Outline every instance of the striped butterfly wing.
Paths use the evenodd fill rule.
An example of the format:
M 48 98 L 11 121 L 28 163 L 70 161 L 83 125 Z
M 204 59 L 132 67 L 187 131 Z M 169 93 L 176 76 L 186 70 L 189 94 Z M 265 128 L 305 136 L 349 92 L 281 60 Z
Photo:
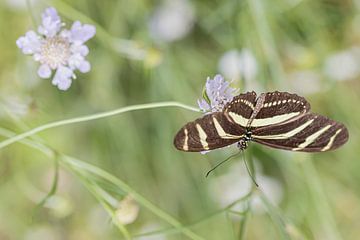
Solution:
M 348 131 L 344 125 L 328 118 L 323 116 L 311 113 L 307 113 L 301 115 L 281 124 L 271 125 L 253 129 L 252 132 L 252 137 L 254 141 L 274 148 L 296 151 L 309 152 L 318 152 L 332 150 L 337 148 L 344 144 L 348 139 Z
M 310 111 L 310 105 L 304 98 L 299 96 L 295 94 L 291 94 L 286 92 L 270 92 L 262 94 L 258 97 L 256 104 L 256 108 L 253 113 L 251 117 L 251 123 L 249 127 L 253 128 L 269 126 L 274 125 L 285 122 L 291 119 L 301 115 Z
M 256 101 L 256 94 L 253 90 L 252 92 L 248 92 L 234 97 L 232 101 L 225 105 L 223 112 L 227 117 L 228 119 L 236 124 L 240 125 L 242 127 L 246 128 L 250 118 L 251 117 L 255 107 Z
M 183 151 L 194 152 L 198 152 L 216 149 L 221 148 L 239 141 L 239 139 L 243 137 L 245 133 L 245 129 L 229 121 L 225 115 L 221 112 L 217 112 L 215 113 L 207 114 L 205 116 L 187 124 L 179 130 L 174 139 L 174 144 L 177 149 Z

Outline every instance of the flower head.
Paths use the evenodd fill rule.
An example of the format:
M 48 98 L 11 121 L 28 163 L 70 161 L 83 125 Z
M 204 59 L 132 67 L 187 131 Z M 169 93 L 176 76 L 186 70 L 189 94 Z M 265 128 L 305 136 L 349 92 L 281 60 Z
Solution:
M 218 74 L 212 80 L 209 76 L 207 79 L 203 95 L 203 98 L 198 100 L 198 104 L 201 110 L 205 112 L 216 112 L 221 111 L 226 104 L 231 101 L 236 94 L 237 90 L 231 87 L 230 86 L 230 82 L 224 80 L 222 76 Z
M 53 71 L 55 71 L 52 82 L 52 84 L 56 86 L 61 90 L 66 90 L 71 86 L 72 80 L 76 78 L 74 71 L 77 69 L 83 73 L 90 71 L 91 67 L 89 62 L 85 58 L 89 52 L 88 48 L 84 43 L 94 36 L 96 32 L 94 25 L 82 24 L 78 21 L 74 22 L 70 30 L 61 28 L 65 25 L 61 20 L 55 8 L 49 7 L 42 13 L 42 22 L 38 29 L 38 34 L 34 31 L 29 31 L 23 36 L 16 41 L 17 46 L 21 49 L 24 54 L 33 55 L 34 60 L 40 62 L 40 66 L 38 70 L 38 75 L 42 78 L 49 78 L 52 74 Z

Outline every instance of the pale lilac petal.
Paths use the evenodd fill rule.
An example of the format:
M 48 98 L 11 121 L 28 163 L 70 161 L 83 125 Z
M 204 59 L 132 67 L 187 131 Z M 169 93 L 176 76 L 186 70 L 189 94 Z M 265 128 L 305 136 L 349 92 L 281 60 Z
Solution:
M 58 68 L 52 81 L 52 84 L 58 87 L 58 89 L 65 91 L 66 90 L 70 87 L 72 82 L 73 72 L 70 68 L 62 66 Z
M 82 55 L 78 54 L 75 54 L 71 55 L 68 61 L 68 65 L 69 65 L 71 69 L 78 69 L 80 65 L 81 65 L 83 61 L 85 61 L 84 57 Z
M 24 54 L 33 54 L 39 51 L 40 51 L 41 44 L 41 40 L 39 36 L 33 31 L 28 31 L 25 35 L 25 36 L 20 37 L 16 42 L 17 46 L 21 49 Z
M 225 80 L 222 76 L 218 74 L 212 79 L 208 77 L 206 82 L 205 89 L 209 102 L 208 102 L 204 99 L 198 102 L 200 108 L 205 111 L 217 112 L 222 110 L 225 105 L 233 99 L 237 92 L 236 89 L 230 87 L 230 83 Z M 206 106 L 209 105 L 209 107 Z
M 87 56 L 89 52 L 89 48 L 85 45 L 81 44 L 72 44 L 71 47 L 71 52 L 74 53 L 78 53 L 82 55 L 83 56 Z
M 210 106 L 204 99 L 200 99 L 196 102 L 198 102 L 198 105 L 201 110 L 205 112 L 209 111 L 210 110 Z
M 38 70 L 38 75 L 42 78 L 49 78 L 51 75 L 51 70 L 49 66 L 45 64 L 44 64 L 40 66 Z
M 56 9 L 53 7 L 48 7 L 50 8 L 46 8 L 42 14 L 42 19 L 48 18 L 49 16 L 53 22 L 57 21 L 61 21 L 61 20 L 58 14 Z
M 42 25 L 39 26 L 38 31 L 39 33 L 44 35 L 48 37 L 54 37 L 60 30 L 62 25 L 60 17 L 59 17 L 55 8 L 50 7 L 45 10 L 42 15 Z
M 96 28 L 93 25 L 85 24 L 82 25 L 79 21 L 75 21 L 72 26 L 71 31 L 71 41 L 74 42 L 83 43 L 87 41 L 94 36 L 96 32 Z
M 79 65 L 79 66 L 78 68 L 80 72 L 85 73 L 89 72 L 91 70 L 91 66 L 89 62 L 85 60 Z

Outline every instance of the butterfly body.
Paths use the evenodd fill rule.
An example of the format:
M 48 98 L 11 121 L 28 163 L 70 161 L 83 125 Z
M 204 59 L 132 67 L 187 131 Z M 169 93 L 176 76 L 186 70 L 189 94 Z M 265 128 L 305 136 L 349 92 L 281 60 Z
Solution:
M 197 152 L 210 150 L 224 147 L 233 144 L 237 142 L 240 149 L 242 150 L 247 148 L 248 142 L 253 141 L 271 147 L 287 150 L 309 152 L 318 152 L 332 150 L 337 148 L 345 143 L 348 139 L 348 131 L 344 125 L 321 115 L 315 114 L 310 112 L 310 105 L 303 97 L 285 92 L 276 92 L 261 93 L 257 98 L 256 92 L 248 92 L 234 97 L 230 102 L 226 104 L 222 111 L 207 114 L 203 117 L 188 123 L 182 128 L 179 131 L 175 137 L 174 144 L 177 149 L 184 151 Z

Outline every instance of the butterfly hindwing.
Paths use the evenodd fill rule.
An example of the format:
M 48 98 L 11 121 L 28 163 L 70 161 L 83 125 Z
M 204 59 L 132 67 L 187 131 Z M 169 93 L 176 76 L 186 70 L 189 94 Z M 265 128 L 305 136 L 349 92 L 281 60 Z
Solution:
M 311 113 L 307 113 L 294 118 L 284 123 L 257 128 L 252 131 L 252 137 L 254 141 L 271 147 L 287 150 L 309 152 L 316 152 L 332 150 L 337 148 L 345 143 L 348 139 L 348 132 L 345 126 L 342 124 L 323 116 Z
M 201 118 L 195 120 L 195 121 L 187 123 L 184 127 L 182 127 L 176 135 L 174 140 L 174 144 L 176 148 L 183 151 L 196 152 L 205 151 L 214 149 L 224 147 L 233 143 L 237 142 L 245 133 L 245 129 L 229 121 L 225 115 L 221 112 L 214 113 L 208 114 Z
M 252 120 L 250 127 L 254 128 L 272 125 L 278 124 L 289 120 L 297 116 L 299 116 L 310 111 L 310 105 L 304 98 L 299 96 L 295 94 L 291 94 L 286 92 L 280 92 L 277 91 L 273 92 L 269 92 L 261 95 L 257 100 L 257 103 L 262 100 L 261 104 L 257 104 L 259 109 L 254 110 L 258 111 Z

